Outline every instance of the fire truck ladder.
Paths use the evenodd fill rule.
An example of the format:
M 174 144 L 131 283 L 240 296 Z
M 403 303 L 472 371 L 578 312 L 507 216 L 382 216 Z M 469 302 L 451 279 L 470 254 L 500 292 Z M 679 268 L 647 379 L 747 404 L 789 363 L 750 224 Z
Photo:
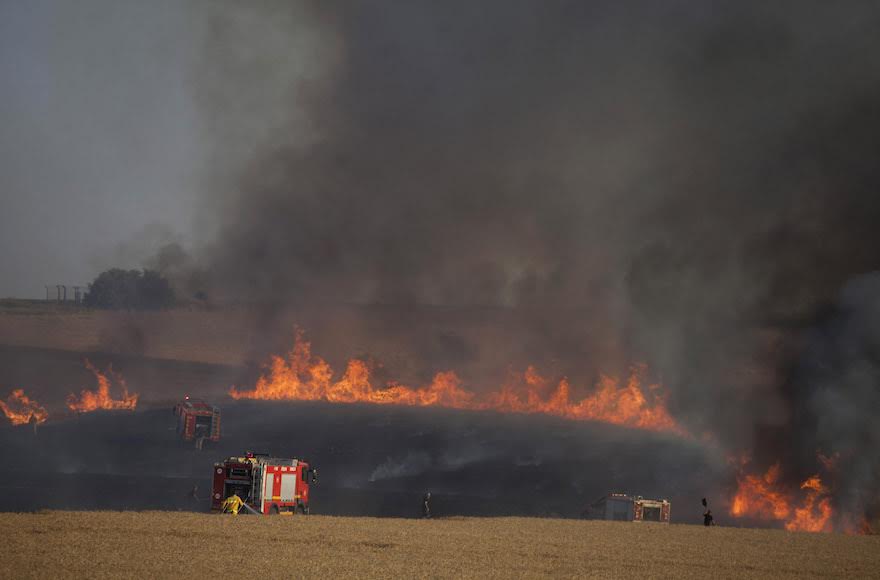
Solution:
M 218 407 L 214 406 L 212 410 L 211 436 L 214 440 L 219 439 L 220 425 L 220 411 Z
M 262 469 L 258 469 L 255 464 L 252 471 L 253 475 L 251 482 L 251 487 L 249 500 L 256 503 L 257 505 L 261 505 L 261 498 L 263 486 Z

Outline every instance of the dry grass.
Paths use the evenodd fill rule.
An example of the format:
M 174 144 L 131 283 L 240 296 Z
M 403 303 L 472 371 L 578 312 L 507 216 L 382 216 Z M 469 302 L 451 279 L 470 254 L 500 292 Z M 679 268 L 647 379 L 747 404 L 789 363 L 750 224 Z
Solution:
M 880 569 L 880 537 L 855 537 L 762 530 L 521 518 L 410 520 L 330 517 L 267 518 L 164 512 L 50 512 L 35 514 L 0 514 L 5 547 L 0 566 L 1 578 L 92 577 L 166 578 L 175 577 L 310 578 L 465 578 L 572 577 L 587 578 L 632 577 L 645 578 L 804 578 L 815 577 L 876 578 Z

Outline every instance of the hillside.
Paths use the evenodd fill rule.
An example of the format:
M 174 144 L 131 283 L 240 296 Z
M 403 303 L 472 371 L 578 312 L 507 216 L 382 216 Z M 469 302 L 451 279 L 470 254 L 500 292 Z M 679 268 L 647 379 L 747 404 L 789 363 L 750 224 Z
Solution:
M 296 325 L 305 331 L 316 352 L 338 368 L 353 356 L 379 360 L 390 378 L 416 384 L 430 379 L 438 370 L 456 369 L 473 378 L 496 382 L 505 376 L 511 365 L 519 369 L 533 363 L 551 373 L 561 358 L 579 362 L 564 370 L 571 379 L 593 379 L 596 371 L 608 372 L 625 370 L 632 361 L 618 361 L 615 333 L 579 327 L 555 329 L 555 334 L 565 338 L 549 342 L 543 327 L 561 316 L 558 312 L 516 312 L 501 308 L 471 308 L 326 305 L 281 308 L 253 305 L 137 312 L 97 310 L 37 301 L 0 301 L 0 346 L 139 357 L 230 366 L 254 366 L 265 362 L 269 354 L 285 353 L 292 345 Z

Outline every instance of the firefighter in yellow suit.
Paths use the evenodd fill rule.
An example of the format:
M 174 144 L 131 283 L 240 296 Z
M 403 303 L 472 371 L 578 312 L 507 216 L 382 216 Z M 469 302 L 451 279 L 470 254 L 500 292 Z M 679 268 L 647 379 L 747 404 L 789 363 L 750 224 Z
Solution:
M 222 513 L 230 513 L 236 516 L 244 504 L 243 500 L 235 493 L 229 497 L 222 502 Z

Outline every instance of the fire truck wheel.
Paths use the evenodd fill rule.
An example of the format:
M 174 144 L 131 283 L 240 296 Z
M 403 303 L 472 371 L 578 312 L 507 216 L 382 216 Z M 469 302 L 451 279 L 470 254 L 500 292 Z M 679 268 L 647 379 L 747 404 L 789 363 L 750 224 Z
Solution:
M 271 515 L 279 515 L 280 513 L 280 509 L 278 505 L 279 504 L 273 504 L 271 509 L 270 512 Z

